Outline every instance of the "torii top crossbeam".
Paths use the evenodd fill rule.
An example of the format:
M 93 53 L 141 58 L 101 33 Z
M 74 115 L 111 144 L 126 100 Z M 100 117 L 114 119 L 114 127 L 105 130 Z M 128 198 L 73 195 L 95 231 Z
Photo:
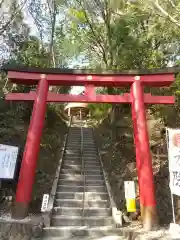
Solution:
M 46 78 L 50 85 L 73 86 L 79 86 L 91 84 L 95 86 L 110 86 L 114 87 L 127 86 L 131 85 L 133 83 L 136 76 L 140 76 L 143 85 L 148 86 L 167 86 L 171 85 L 174 79 L 174 71 L 172 68 L 162 69 L 155 69 L 147 71 L 148 70 L 136 71 L 137 70 L 131 71 L 125 71 L 121 72 L 115 71 L 102 71 L 86 70 L 64 69 L 50 68 L 48 69 L 40 68 L 6 67 L 5 70 L 8 71 L 8 78 L 13 82 L 19 84 L 36 85 L 41 78 L 44 73 Z

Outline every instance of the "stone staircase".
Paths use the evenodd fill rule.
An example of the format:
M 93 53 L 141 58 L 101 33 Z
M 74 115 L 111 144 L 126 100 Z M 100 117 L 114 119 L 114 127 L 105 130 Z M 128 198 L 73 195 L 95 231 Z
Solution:
M 109 197 L 105 182 L 103 173 L 96 148 L 92 128 L 71 127 L 69 131 L 65 152 L 62 163 L 53 209 L 51 222 L 51 226 L 44 229 L 44 239 L 51 240 L 76 239 L 100 239 L 117 231 L 113 219 L 111 206 Z M 124 239 L 124 238 L 112 235 L 117 238 L 107 238 L 110 239 Z

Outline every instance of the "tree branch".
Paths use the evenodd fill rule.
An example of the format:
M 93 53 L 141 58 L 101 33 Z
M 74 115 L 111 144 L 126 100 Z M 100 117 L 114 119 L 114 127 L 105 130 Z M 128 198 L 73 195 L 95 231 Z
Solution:
M 6 29 L 13 21 L 15 19 L 19 12 L 21 12 L 24 7 L 28 1 L 29 0 L 25 0 L 23 4 L 20 6 L 18 6 L 16 12 L 15 10 L 11 17 L 0 29 L 0 34 L 2 34 Z M 3 2 L 4 1 L 0 2 L 3 3 Z
M 56 67 L 55 57 L 54 46 L 54 36 L 56 27 L 56 23 L 57 11 L 56 0 L 53 0 L 52 2 L 52 6 L 49 5 L 49 1 L 47 1 L 48 7 L 49 7 L 51 23 L 52 30 L 51 33 L 50 50 L 50 60 L 52 61 L 53 67 Z
M 0 10 L 2 8 L 2 4 L 6 1 L 5 0 L 1 0 L 0 5 Z
M 175 3 L 171 0 L 169 0 L 169 1 L 174 8 L 176 8 L 176 7 Z
M 172 0 L 169 0 L 169 1 L 173 8 L 174 7 L 178 13 L 180 13 L 180 11 Z
M 94 28 L 92 23 L 90 22 L 89 18 L 85 9 L 82 5 L 82 2 L 79 1 L 79 3 L 82 8 L 87 22 L 91 30 L 91 31 L 95 38 L 97 43 L 99 46 L 102 52 L 104 62 L 105 62 L 106 65 L 107 63 L 106 52 L 103 45 L 102 46 L 101 40 L 99 36 L 100 36 L 99 33 L 97 34 Z
M 164 9 L 159 5 L 159 1 L 157 0 L 154 2 L 156 3 L 154 3 L 157 8 L 166 16 L 174 23 L 179 27 L 180 27 L 180 24 L 178 20 L 177 20 L 173 17 Z

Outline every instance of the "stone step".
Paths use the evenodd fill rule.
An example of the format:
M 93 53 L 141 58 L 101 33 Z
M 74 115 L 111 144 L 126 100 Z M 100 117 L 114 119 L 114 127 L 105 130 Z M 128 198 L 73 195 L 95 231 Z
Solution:
M 82 160 L 71 160 L 65 159 L 67 160 L 63 160 L 63 164 L 68 165 L 81 165 L 82 164 Z M 88 161 L 84 160 L 85 167 L 86 166 L 95 167 L 100 166 L 101 168 L 100 162 L 96 161 Z
M 85 237 L 83 240 L 87 239 L 87 237 L 94 237 L 99 238 L 95 240 L 103 240 L 103 237 L 108 236 L 108 234 L 115 234 L 115 231 L 117 234 L 119 230 L 115 230 L 114 225 L 110 225 L 108 226 L 100 227 L 96 227 L 82 226 L 83 227 L 76 226 L 58 227 L 52 227 L 44 228 L 44 236 L 47 237 L 67 237 L 65 238 L 79 237 L 76 239 L 80 239 L 80 237 Z M 111 238 L 106 238 L 109 240 L 111 240 Z
M 83 204 L 84 202 L 84 207 L 97 207 L 104 208 L 108 207 L 109 209 L 110 205 L 109 200 L 97 200 L 99 201 L 95 200 L 85 201 L 81 200 L 67 199 L 55 199 L 55 206 L 53 207 L 74 207 L 83 208 Z
M 82 159 L 80 155 L 75 157 L 67 156 L 69 155 L 64 155 L 63 162 L 63 163 L 67 161 L 74 161 L 75 163 L 75 164 L 79 162 L 81 163 L 82 161 Z
M 97 150 L 96 149 L 86 148 L 83 147 L 83 153 L 88 153 L 86 154 L 91 153 L 92 153 L 95 154 L 93 153 L 97 154 Z
M 96 149 L 96 144 L 93 140 L 93 142 L 89 142 L 83 141 L 83 146 L 85 149 L 88 148 L 92 148 Z
M 83 149 L 82 155 L 84 156 L 88 156 L 86 155 L 90 156 L 88 155 L 97 156 L 97 151 L 95 150 L 90 151 L 92 150 L 85 150 Z
M 81 143 L 81 137 L 78 135 L 74 135 L 76 134 L 69 136 L 67 140 L 69 142 L 70 142 L 74 144 L 78 142 L 75 140 L 79 140 Z M 91 143 L 95 144 L 95 142 L 93 138 L 91 136 L 90 138 L 86 137 L 84 138 L 83 136 L 83 143 Z
M 76 137 L 71 137 L 67 139 L 67 143 L 69 144 L 70 143 L 73 145 L 77 145 L 77 142 L 81 142 L 81 138 L 78 137 L 74 138 Z M 95 145 L 95 143 L 94 139 L 83 139 L 83 143 L 86 144 L 88 143 L 89 144 Z M 76 141 L 77 140 L 79 141 Z
M 79 129 L 76 131 L 69 131 L 68 136 L 77 136 L 81 135 L 81 130 Z
M 68 154 L 66 153 L 64 156 L 64 160 L 80 160 L 81 158 L 81 156 L 80 155 Z M 83 157 L 87 162 L 87 160 L 90 161 L 99 161 L 99 160 L 98 156 L 83 156 Z
M 87 140 L 91 139 L 89 140 L 94 140 L 94 138 L 93 134 L 89 133 L 87 133 L 83 132 L 83 136 L 84 140 L 89 139 Z
M 96 145 L 94 143 L 92 144 L 86 143 L 88 144 L 83 143 L 83 148 L 86 149 L 96 149 Z
M 89 164 L 89 162 L 87 163 L 88 162 L 81 160 L 83 161 L 78 161 L 77 163 L 71 164 L 67 164 L 66 161 L 63 161 L 61 169 L 77 170 L 82 170 L 80 169 L 85 168 L 85 170 L 90 171 L 88 170 L 101 171 L 102 169 L 102 168 L 100 164 L 99 165 L 97 164 Z
M 87 155 L 98 156 L 97 152 L 98 151 L 94 150 L 83 149 L 82 155 L 85 156 L 83 155 Z
M 79 155 L 81 154 L 81 149 L 77 148 L 68 148 L 70 147 L 66 148 L 65 153 L 66 154 L 70 155 L 71 154 L 75 153 Z M 97 155 L 97 151 L 94 149 L 90 150 L 92 149 L 83 149 L 82 155 L 94 155 L 92 156 Z
M 84 160 L 84 165 L 87 167 L 92 167 L 93 168 L 98 166 L 102 169 L 100 162 L 97 161 L 95 162 L 88 161 Z
M 68 153 L 73 152 L 81 152 L 81 150 L 82 149 L 78 148 L 73 147 L 75 148 L 69 147 L 66 148 L 66 153 L 70 154 Z M 89 154 L 97 154 L 97 153 L 96 149 L 84 149 L 83 147 L 83 155 L 84 153 Z
M 81 128 L 79 127 L 75 127 L 71 128 L 70 126 L 69 131 L 69 133 L 74 133 L 79 132 L 80 133 L 81 132 Z
M 77 165 L 81 166 L 82 164 L 82 163 L 86 165 L 87 166 L 97 167 L 101 167 L 101 165 L 99 161 L 95 160 L 96 161 L 92 160 L 94 161 L 87 160 L 83 158 L 82 159 L 72 160 L 65 159 L 62 163 L 62 164 L 67 165 Z
M 84 149 L 85 147 L 85 150 L 90 149 L 96 150 L 97 148 L 95 144 L 96 143 L 84 143 L 83 141 L 82 145 Z M 71 148 L 81 148 L 81 142 L 78 142 L 77 140 L 76 144 L 72 143 L 67 143 L 66 147 Z
M 68 159 L 67 158 L 72 160 L 81 159 L 82 156 L 84 160 L 91 160 L 89 161 L 94 160 L 98 161 L 97 160 L 99 159 L 97 154 L 87 153 L 86 152 L 82 154 L 78 153 L 79 152 L 75 153 L 74 154 L 71 150 L 71 152 L 66 152 L 64 155 L 64 159 Z
M 101 166 L 100 162 L 96 159 L 92 159 L 92 160 L 84 158 L 85 157 L 81 158 L 79 156 L 79 159 L 74 159 L 67 157 L 63 160 L 63 164 L 67 164 L 65 163 L 68 162 L 67 165 L 69 162 L 70 161 L 73 163 L 69 165 L 82 165 L 82 163 L 86 164 L 87 165 L 96 165 Z
M 71 154 L 73 153 L 70 154 L 66 152 L 64 154 L 64 159 L 68 158 L 66 157 L 74 159 L 79 159 L 81 156 L 80 152 L 79 154 Z
M 94 159 L 98 159 L 98 155 L 95 153 L 90 153 L 84 152 L 82 155 L 84 159 L 88 158 L 90 160 L 96 158 Z
M 83 139 L 84 141 L 89 140 L 94 141 L 94 135 L 92 134 L 87 135 L 89 134 L 83 134 Z
M 73 180 L 74 181 L 64 180 L 59 180 L 58 183 L 58 185 L 62 185 L 75 186 L 84 186 L 84 182 L 83 180 L 79 181 Z M 98 180 L 86 180 L 85 178 L 85 185 L 88 186 L 105 186 L 105 181 L 101 180 L 97 181 Z
M 102 192 L 106 193 L 107 191 L 106 187 L 104 186 L 84 186 L 86 187 L 82 186 L 74 186 L 62 185 L 58 185 L 57 187 L 57 191 L 60 192 L 85 192 L 83 191 L 88 192 Z
M 113 223 L 113 218 L 111 217 L 105 217 L 107 218 L 101 217 L 83 217 L 83 218 L 80 216 L 73 216 L 69 215 L 71 216 L 53 216 L 51 220 L 51 226 L 83 226 L 83 225 L 92 227 L 97 226 L 101 226 L 112 225 Z
M 81 145 L 81 141 L 79 141 L 79 140 L 74 138 L 74 141 L 70 140 L 71 141 L 67 141 L 67 145 L 65 146 L 80 147 Z M 96 143 L 93 141 L 86 141 L 88 142 L 84 141 L 83 142 L 83 147 L 88 148 L 96 148 Z
M 94 135 L 92 131 L 86 131 L 84 127 L 82 130 L 83 131 L 81 131 L 80 127 L 77 131 L 71 132 L 71 131 L 68 133 L 79 133 L 79 134 L 83 133 L 83 135 L 88 136 L 94 137 L 92 136 Z M 79 130 L 79 131 L 78 132 L 78 130 Z
M 84 134 L 83 138 L 83 142 L 94 142 L 94 137 L 92 136 L 86 136 L 88 135 L 85 136 Z
M 62 163 L 64 165 L 81 165 L 82 164 L 82 160 L 80 158 L 76 160 L 72 160 L 64 159 Z
M 81 132 L 77 132 L 79 131 L 75 132 L 69 132 L 68 137 L 69 138 L 78 137 L 76 138 L 81 138 Z
M 88 201 L 93 200 L 109 200 L 109 196 L 107 192 L 106 193 L 102 192 L 104 193 L 98 192 L 99 193 L 95 192 L 84 192 L 86 193 L 80 192 L 57 192 L 56 195 L 56 199 L 68 199 L 79 200 L 83 200 L 83 196 L 84 198 L 84 199 Z
M 57 215 L 72 216 L 83 216 L 83 208 L 78 208 L 62 207 L 55 207 L 53 210 L 53 215 Z M 84 208 L 84 215 L 85 217 L 92 216 L 100 216 L 107 217 L 112 216 L 112 210 L 109 208 Z
M 65 169 L 77 170 L 81 170 L 82 168 L 82 161 L 81 164 L 73 164 L 69 165 L 65 163 L 67 162 L 63 162 L 62 167 L 60 168 Z
M 81 133 L 81 129 L 79 128 L 78 128 L 74 129 L 76 128 L 72 129 L 70 127 L 69 132 L 69 134 Z
M 80 149 L 78 150 L 67 150 L 66 148 L 65 153 L 65 154 L 70 155 L 71 154 L 75 154 L 80 155 L 81 154 L 81 150 Z
M 75 173 L 71 174 L 73 173 L 69 174 L 71 173 L 67 173 L 65 174 L 60 174 L 59 181 L 60 179 L 71 180 L 81 180 L 79 179 L 83 180 L 84 178 L 84 176 L 80 174 L 73 174 Z M 104 178 L 102 174 L 101 175 L 97 174 L 92 174 L 90 175 L 91 174 L 85 176 L 86 178 L 86 180 L 104 180 Z
M 68 139 L 67 142 L 66 146 L 80 147 L 81 145 L 81 139 L 74 138 L 73 140 Z
M 81 171 L 79 170 L 67 169 L 63 169 L 62 167 L 61 172 L 61 174 L 81 174 Z M 85 175 L 102 175 L 102 170 L 89 170 L 85 169 L 84 172 Z
M 95 146 L 94 145 L 92 146 L 88 144 L 87 145 L 83 145 L 83 150 L 86 151 L 91 150 L 92 151 L 96 151 L 97 153 L 97 150 Z M 66 149 L 81 149 L 81 144 L 71 145 L 67 144 Z
M 69 150 L 65 150 L 65 155 L 71 156 L 72 155 L 76 157 L 77 156 L 81 155 L 81 152 L 79 148 L 79 150 L 77 149 L 73 150 L 71 149 Z M 92 156 L 98 156 L 97 151 L 95 150 L 91 151 L 85 150 L 83 150 L 82 154 L 83 152 L 83 155 L 90 156 L 94 157 Z M 76 152 L 76 155 L 74 155 L 74 152 Z
M 81 146 L 81 141 L 71 142 L 73 141 L 67 141 L 67 142 L 66 146 L 69 147 L 74 147 Z
M 101 166 L 100 162 L 96 161 L 98 160 L 92 161 L 79 159 L 75 160 L 70 160 L 66 159 L 62 162 L 62 166 L 69 165 L 82 166 L 83 163 L 85 167 L 91 167 L 93 168 L 100 167 L 100 169 L 102 169 Z
M 95 171 L 96 170 L 97 171 L 101 171 L 101 166 L 100 165 L 98 166 L 93 166 L 91 167 L 90 165 L 90 168 L 88 164 L 88 166 L 82 163 L 84 162 L 81 163 L 83 164 L 77 165 L 78 164 L 74 164 L 68 165 L 70 164 L 65 164 L 65 161 L 62 165 L 62 169 L 78 170 L 81 170 L 83 167 L 82 165 L 84 165 L 84 168 L 85 170 L 89 170 L 88 171 L 93 169 Z
M 65 166 L 69 166 L 73 165 L 79 167 L 83 165 L 86 169 L 92 169 L 90 168 L 94 169 L 99 168 L 101 170 L 102 168 L 99 162 L 95 161 L 94 162 L 86 161 L 81 162 L 83 161 L 79 161 L 81 160 L 75 162 L 75 161 L 73 162 L 68 160 L 64 160 L 66 161 L 63 161 L 62 166 L 62 168 L 66 168 L 67 167 Z M 65 167 L 63 167 L 64 165 Z
M 80 155 L 75 158 L 67 155 L 65 155 L 63 159 L 63 163 L 67 161 L 74 161 L 75 163 L 75 164 L 79 162 L 82 163 L 82 158 L 84 162 L 84 163 L 91 164 L 91 163 L 94 164 L 98 163 L 100 164 L 98 157 L 94 158 L 95 157 L 91 158 L 82 156 L 84 157 L 81 157 Z
M 81 141 L 81 134 L 80 133 L 74 134 L 76 133 L 73 134 L 69 134 L 68 137 L 68 141 L 75 141 L 75 139 L 79 139 L 77 140 Z
M 81 135 L 81 129 L 80 128 L 74 131 L 69 130 L 71 131 L 69 131 L 68 136 L 71 135 L 71 136 L 74 135 Z
M 81 143 L 76 142 L 76 144 L 68 143 L 67 143 L 66 147 L 71 148 L 81 148 Z M 83 143 L 83 147 L 85 150 L 88 149 L 96 149 L 96 145 L 95 144 L 91 144 L 87 143 L 88 144 Z
M 68 151 L 72 150 L 81 151 L 81 147 L 79 146 L 74 147 L 70 146 L 67 146 L 65 150 Z
M 119 237 L 117 233 L 109 233 L 106 237 L 100 236 L 103 238 L 95 237 L 86 237 L 88 236 L 84 237 L 45 237 L 42 239 L 40 240 L 128 240 L 131 238 L 127 237 L 120 236 Z M 165 240 L 169 240 L 171 239 L 167 239 Z M 138 240 L 140 240 L 139 238 Z
M 81 134 L 79 133 L 75 134 L 70 134 L 68 135 L 68 139 L 66 140 L 74 142 L 77 138 L 78 141 L 81 141 Z
M 67 149 L 81 149 L 81 143 L 76 142 L 78 143 L 76 145 L 72 145 L 67 143 L 66 148 Z

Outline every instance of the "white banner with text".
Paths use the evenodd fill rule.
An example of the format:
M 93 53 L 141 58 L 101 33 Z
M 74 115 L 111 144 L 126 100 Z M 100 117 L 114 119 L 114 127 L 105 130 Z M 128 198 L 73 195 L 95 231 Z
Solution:
M 0 144 L 0 179 L 13 179 L 15 174 L 17 158 L 18 154 L 18 147 L 11 146 L 7 145 Z
M 180 129 L 169 129 L 171 128 L 167 129 L 168 141 L 168 157 L 169 163 L 170 181 L 170 185 L 171 193 L 176 195 L 180 196 Z

